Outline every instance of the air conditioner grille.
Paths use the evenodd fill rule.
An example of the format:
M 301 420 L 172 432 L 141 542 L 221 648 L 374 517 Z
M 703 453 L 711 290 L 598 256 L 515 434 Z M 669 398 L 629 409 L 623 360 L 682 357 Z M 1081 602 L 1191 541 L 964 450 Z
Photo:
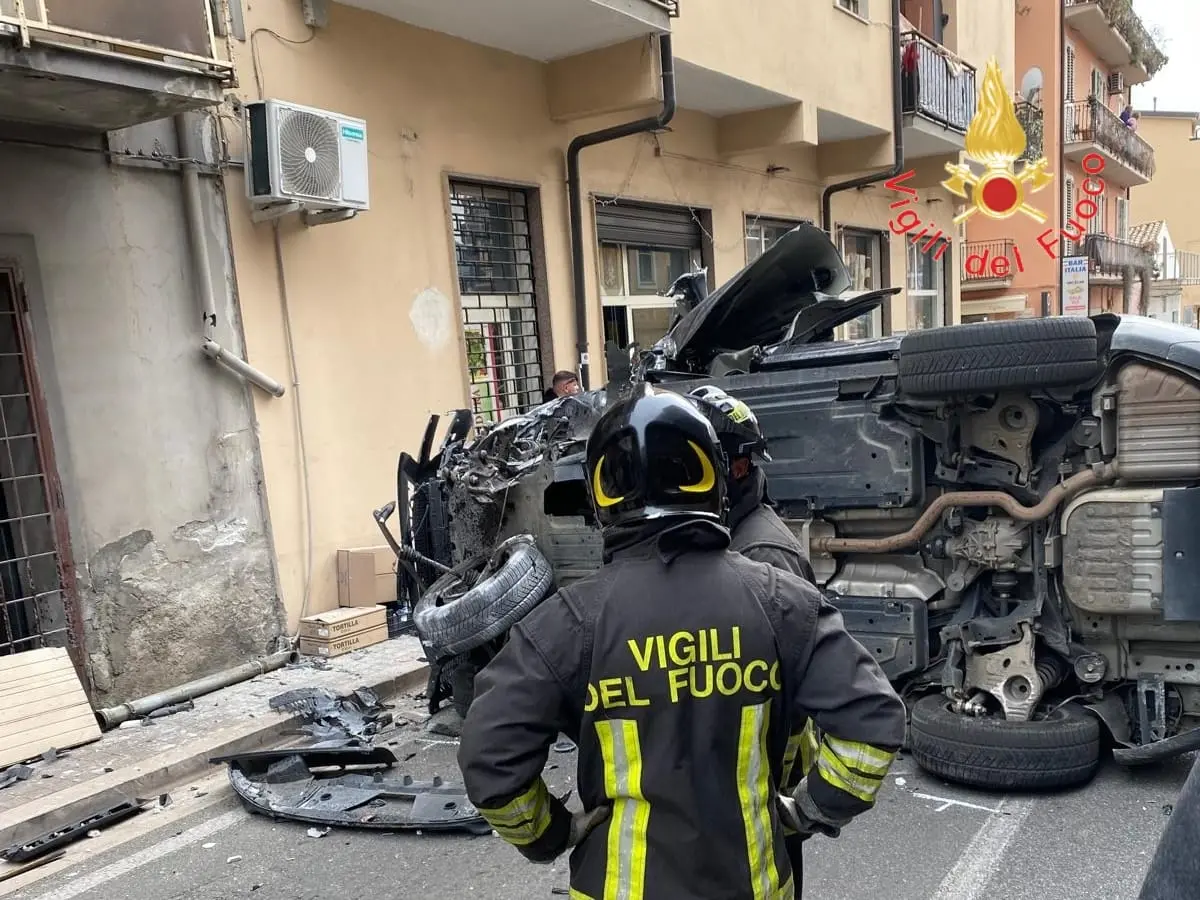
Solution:
M 337 120 L 302 111 L 288 110 L 281 114 L 278 128 L 281 188 L 289 194 L 320 199 L 337 199 L 340 191 L 340 145 Z

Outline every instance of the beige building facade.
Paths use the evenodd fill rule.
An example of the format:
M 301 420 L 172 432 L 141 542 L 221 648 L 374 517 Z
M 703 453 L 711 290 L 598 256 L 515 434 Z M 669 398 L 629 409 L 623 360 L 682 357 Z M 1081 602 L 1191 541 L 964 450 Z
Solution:
M 299 614 L 335 604 L 335 549 L 379 543 L 370 511 L 392 495 L 397 454 L 416 449 L 429 416 L 473 403 L 480 421 L 533 405 L 555 370 L 578 368 L 563 155 L 573 136 L 656 112 L 663 101 L 658 35 L 672 34 L 679 110 L 665 129 L 585 149 L 581 156 L 589 354 L 592 386 L 604 383 L 603 346 L 653 343 L 665 330 L 671 311 L 658 295 L 676 275 L 703 264 L 716 288 L 799 220 L 820 221 L 822 188 L 891 163 L 890 3 L 844 0 L 778 5 L 741 15 L 717 0 L 686 0 L 674 18 L 659 4 L 571 0 L 552 16 L 541 2 L 461 3 L 452 11 L 400 0 L 331 5 L 320 27 L 306 27 L 298 3 L 262 0 L 246 11 L 249 40 L 236 46 L 241 100 L 273 98 L 359 117 L 368 125 L 371 209 L 349 221 L 307 228 L 293 218 L 258 224 L 239 195 L 231 205 L 233 244 L 247 352 L 253 365 L 300 386 L 282 400 L 255 393 L 266 493 L 284 603 L 293 628 Z M 956 159 L 972 109 L 965 80 L 993 54 L 1012 63 L 1012 0 L 952 4 L 941 44 L 919 34 L 929 75 L 904 125 L 922 221 L 950 236 L 954 205 L 938 185 L 945 160 Z M 849 326 L 853 336 L 953 323 L 959 319 L 958 270 L 952 246 L 939 262 L 916 252 L 889 228 L 897 195 L 879 184 L 832 196 L 833 229 L 861 287 L 905 286 L 885 315 Z M 230 176 L 227 191 L 242 195 L 240 181 Z M 789 36 L 805 33 L 803 53 Z

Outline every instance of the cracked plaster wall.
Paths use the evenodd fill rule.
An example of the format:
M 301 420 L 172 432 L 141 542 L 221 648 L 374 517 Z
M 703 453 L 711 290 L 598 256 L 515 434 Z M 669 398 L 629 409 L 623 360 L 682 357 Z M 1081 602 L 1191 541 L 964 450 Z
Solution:
M 263 508 L 258 439 L 248 389 L 200 354 L 201 315 L 194 291 L 178 174 L 159 167 L 111 165 L 100 155 L 0 144 L 0 171 L 5 171 L 5 200 L 0 206 L 0 257 L 19 258 L 27 281 L 35 343 L 68 516 L 91 677 L 99 703 L 133 699 L 277 650 L 283 626 L 271 545 Z M 217 342 L 243 354 L 221 205 L 211 178 L 203 182 L 213 275 L 219 292 Z M 176 153 L 169 121 L 111 135 L 111 145 Z M 79 137 L 22 132 L 23 137 L 82 143 Z

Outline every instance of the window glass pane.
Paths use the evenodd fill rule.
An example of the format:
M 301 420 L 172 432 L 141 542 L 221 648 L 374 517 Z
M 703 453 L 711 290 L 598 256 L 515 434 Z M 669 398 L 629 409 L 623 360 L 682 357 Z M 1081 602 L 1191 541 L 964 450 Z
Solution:
M 601 292 L 602 296 L 622 296 L 626 294 L 624 282 L 623 257 L 620 245 L 614 244 L 600 244 L 600 272 Z
M 650 347 L 667 333 L 674 310 L 674 304 L 667 306 L 643 308 L 635 308 L 631 309 L 633 328 L 632 340 L 644 349 Z
M 843 254 L 852 282 L 852 290 L 872 290 L 878 285 L 879 245 L 879 236 L 847 231 L 843 233 L 844 250 Z
M 627 252 L 628 268 L 628 291 L 630 295 L 651 295 L 663 293 L 676 278 L 690 270 L 691 266 L 692 251 L 684 249 L 669 249 L 646 247 L 630 247 Z
M 629 346 L 629 337 L 627 323 L 627 307 L 623 305 L 605 305 L 603 309 L 604 337 L 606 344 L 611 342 L 616 344 L 618 348 L 624 350 Z

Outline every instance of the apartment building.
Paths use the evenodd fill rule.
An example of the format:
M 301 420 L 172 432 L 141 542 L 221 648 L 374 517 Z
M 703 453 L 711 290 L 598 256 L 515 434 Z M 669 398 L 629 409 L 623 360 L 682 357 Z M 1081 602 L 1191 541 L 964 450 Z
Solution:
M 966 321 L 1023 316 L 1139 311 L 1143 280 L 1151 277 L 1154 262 L 1146 251 L 1129 240 L 1130 218 L 1129 191 L 1155 177 L 1155 150 L 1126 119 L 1131 86 L 1147 82 L 1166 62 L 1128 0 L 1056 0 L 1044 3 L 1018 0 L 1015 9 L 1016 77 L 1015 112 L 1027 136 L 1025 164 L 1045 155 L 1055 176 L 1055 188 L 1029 197 L 1041 216 L 1018 216 L 998 221 L 977 216 L 966 224 L 964 249 L 963 314 Z M 1003 267 L 979 264 L 999 257 L 1011 260 Z
M 1152 292 L 1151 314 L 1193 325 L 1200 325 L 1200 208 L 1188 188 L 1200 167 L 1200 113 L 1145 109 L 1139 111 L 1139 135 L 1155 148 L 1156 176 L 1152 182 L 1133 188 L 1131 195 L 1131 214 L 1134 222 L 1142 225 L 1141 233 L 1133 239 L 1155 255 L 1156 266 Z
M 195 115 L 217 109 L 235 81 L 228 16 L 213 17 L 208 0 L 156 0 L 154 15 L 140 14 L 125 0 L 43 4 L 0 2 L 0 163 L 5 191 L 0 220 L 0 655 L 49 646 L 66 646 L 96 700 L 131 699 L 275 651 L 284 628 L 263 498 L 253 407 L 244 383 L 204 353 L 205 349 L 234 365 L 243 351 L 217 167 L 207 164 Z
M 736 8 L 720 0 L 353 0 L 164 0 L 136 9 L 125 0 L 0 3 L 0 143 L 8 196 L 0 215 L 0 442 L 0 653 L 65 644 L 98 701 L 128 700 L 283 647 L 301 615 L 336 605 L 335 550 L 379 543 L 370 511 L 394 495 L 397 454 L 417 450 L 428 415 L 470 406 L 482 424 L 534 405 L 554 370 L 586 368 L 594 387 L 605 380 L 605 346 L 649 345 L 664 333 L 672 310 L 659 293 L 680 273 L 705 265 L 711 287 L 725 282 L 798 221 L 821 221 L 823 189 L 893 165 L 893 7 L 884 0 L 830 0 Z M 843 328 L 849 338 L 954 323 L 960 315 L 958 246 L 952 246 L 953 197 L 940 187 L 946 162 L 957 162 L 974 109 L 978 73 L 992 55 L 1013 71 L 1013 0 L 905 0 L 900 127 L 925 250 L 893 230 L 895 194 L 880 181 L 833 194 L 828 225 L 862 289 L 903 285 L 890 307 Z M 664 110 L 664 59 L 674 70 L 676 112 L 661 128 L 584 148 L 579 159 L 583 292 L 576 304 L 565 155 L 572 139 Z M 272 177 L 310 198 L 330 178 L 344 212 L 249 200 Z M 340 141 L 358 169 L 328 172 L 328 140 Z M 261 144 L 244 141 L 246 119 L 273 131 Z
M 820 221 L 822 188 L 891 165 L 893 146 L 891 8 L 884 0 L 835 0 L 736 7 L 720 0 L 511 0 L 438 4 L 408 0 L 369 0 L 315 5 L 325 14 L 315 23 L 292 0 L 259 0 L 245 11 L 251 40 L 235 46 L 244 99 L 273 98 L 352 116 L 368 123 L 371 209 L 348 221 L 308 228 L 298 221 L 258 222 L 242 198 L 233 199 L 231 220 L 240 304 L 248 351 L 256 366 L 303 386 L 288 399 L 255 394 L 266 485 L 282 593 L 290 618 L 334 602 L 335 549 L 379 542 L 369 511 L 393 494 L 396 455 L 417 449 L 428 414 L 470 405 L 481 422 L 534 405 L 554 370 L 579 368 L 564 155 L 573 137 L 658 112 L 663 104 L 661 36 L 670 34 L 678 109 L 667 127 L 584 149 L 580 157 L 587 360 L 591 385 L 604 383 L 604 346 L 649 345 L 665 332 L 672 308 L 659 294 L 677 275 L 703 264 L 713 288 L 731 277 L 798 221 Z M 1012 0 L 945 0 L 940 4 L 906 3 L 903 137 L 927 235 L 952 235 L 953 199 L 939 185 L 946 161 L 957 161 L 974 107 L 976 73 L 993 54 L 1012 71 Z M 832 196 L 832 229 L 862 290 L 894 283 L 906 287 L 888 310 L 845 327 L 850 337 L 950 323 L 959 318 L 957 249 L 944 242 L 924 254 L 889 229 L 896 195 L 881 183 Z M 293 402 L 299 397 L 306 436 L 299 441 Z M 311 508 L 306 511 L 297 474 L 307 479 Z

